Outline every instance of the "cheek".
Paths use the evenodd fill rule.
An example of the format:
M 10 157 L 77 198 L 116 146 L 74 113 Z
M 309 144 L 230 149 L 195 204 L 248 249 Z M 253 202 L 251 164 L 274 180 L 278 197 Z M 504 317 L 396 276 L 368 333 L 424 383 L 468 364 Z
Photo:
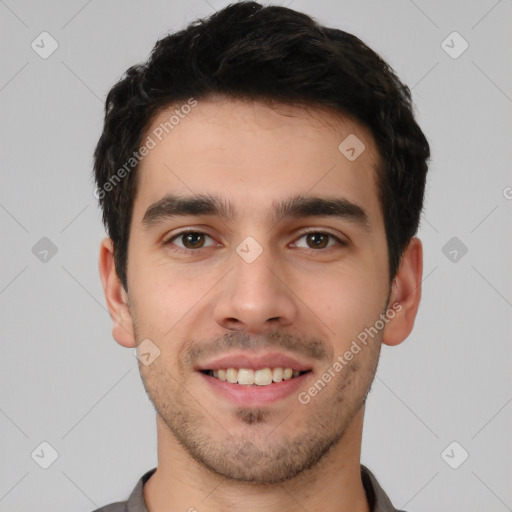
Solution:
M 316 272 L 314 281 L 303 280 L 300 287 L 302 291 L 298 294 L 314 313 L 320 321 L 329 327 L 330 333 L 337 345 L 350 343 L 353 337 L 366 327 L 373 324 L 382 311 L 387 295 L 387 289 L 385 283 L 385 276 L 369 269 L 353 269 L 334 271 Z
M 178 323 L 194 306 L 200 297 L 194 282 L 184 279 L 178 275 L 173 275 L 155 270 L 139 272 L 139 277 L 133 280 L 132 289 L 132 295 L 136 298 L 134 306 L 137 325 L 143 336 L 157 339 L 170 336 Z

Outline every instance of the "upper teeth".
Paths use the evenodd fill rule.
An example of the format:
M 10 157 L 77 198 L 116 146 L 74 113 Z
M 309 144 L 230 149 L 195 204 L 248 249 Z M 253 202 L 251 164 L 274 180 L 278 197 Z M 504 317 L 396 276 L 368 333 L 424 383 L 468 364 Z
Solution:
M 300 371 L 287 368 L 278 367 L 276 368 L 265 368 L 256 370 L 243 368 L 236 369 L 232 368 L 213 370 L 213 376 L 223 381 L 227 381 L 231 383 L 236 383 L 246 385 L 252 385 L 254 384 L 262 386 L 271 384 L 273 382 L 279 382 L 299 376 Z

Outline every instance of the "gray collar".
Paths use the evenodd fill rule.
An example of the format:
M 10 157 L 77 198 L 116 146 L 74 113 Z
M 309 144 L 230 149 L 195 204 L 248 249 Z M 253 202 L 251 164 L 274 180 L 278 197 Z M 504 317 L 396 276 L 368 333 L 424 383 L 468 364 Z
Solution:
M 390 500 L 371 471 L 363 465 L 361 465 L 361 475 L 363 484 L 370 507 L 370 512 L 405 512 L 395 509 Z M 148 512 L 144 502 L 143 493 L 143 486 L 155 472 L 157 468 L 153 468 L 142 476 L 135 487 L 126 503 L 126 512 Z

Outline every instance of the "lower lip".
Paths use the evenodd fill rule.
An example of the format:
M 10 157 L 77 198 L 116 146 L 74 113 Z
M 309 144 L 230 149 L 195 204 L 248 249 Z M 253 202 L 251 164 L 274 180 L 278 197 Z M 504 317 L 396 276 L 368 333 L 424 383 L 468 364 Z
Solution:
M 274 403 L 295 393 L 302 387 L 307 379 L 312 375 L 311 371 L 294 378 L 265 386 L 233 384 L 205 374 L 198 372 L 205 382 L 213 391 L 237 405 L 242 406 L 262 407 Z

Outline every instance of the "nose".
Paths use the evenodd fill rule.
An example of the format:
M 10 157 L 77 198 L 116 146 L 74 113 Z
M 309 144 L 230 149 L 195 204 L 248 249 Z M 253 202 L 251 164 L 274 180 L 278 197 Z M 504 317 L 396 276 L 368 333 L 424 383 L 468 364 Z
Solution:
M 264 251 L 255 261 L 248 263 L 235 253 L 232 258 L 234 267 L 220 283 L 220 288 L 214 310 L 215 321 L 225 329 L 234 330 L 243 330 L 255 334 L 288 326 L 295 322 L 299 312 L 292 286 L 287 282 L 285 270 L 274 261 L 268 251 Z

